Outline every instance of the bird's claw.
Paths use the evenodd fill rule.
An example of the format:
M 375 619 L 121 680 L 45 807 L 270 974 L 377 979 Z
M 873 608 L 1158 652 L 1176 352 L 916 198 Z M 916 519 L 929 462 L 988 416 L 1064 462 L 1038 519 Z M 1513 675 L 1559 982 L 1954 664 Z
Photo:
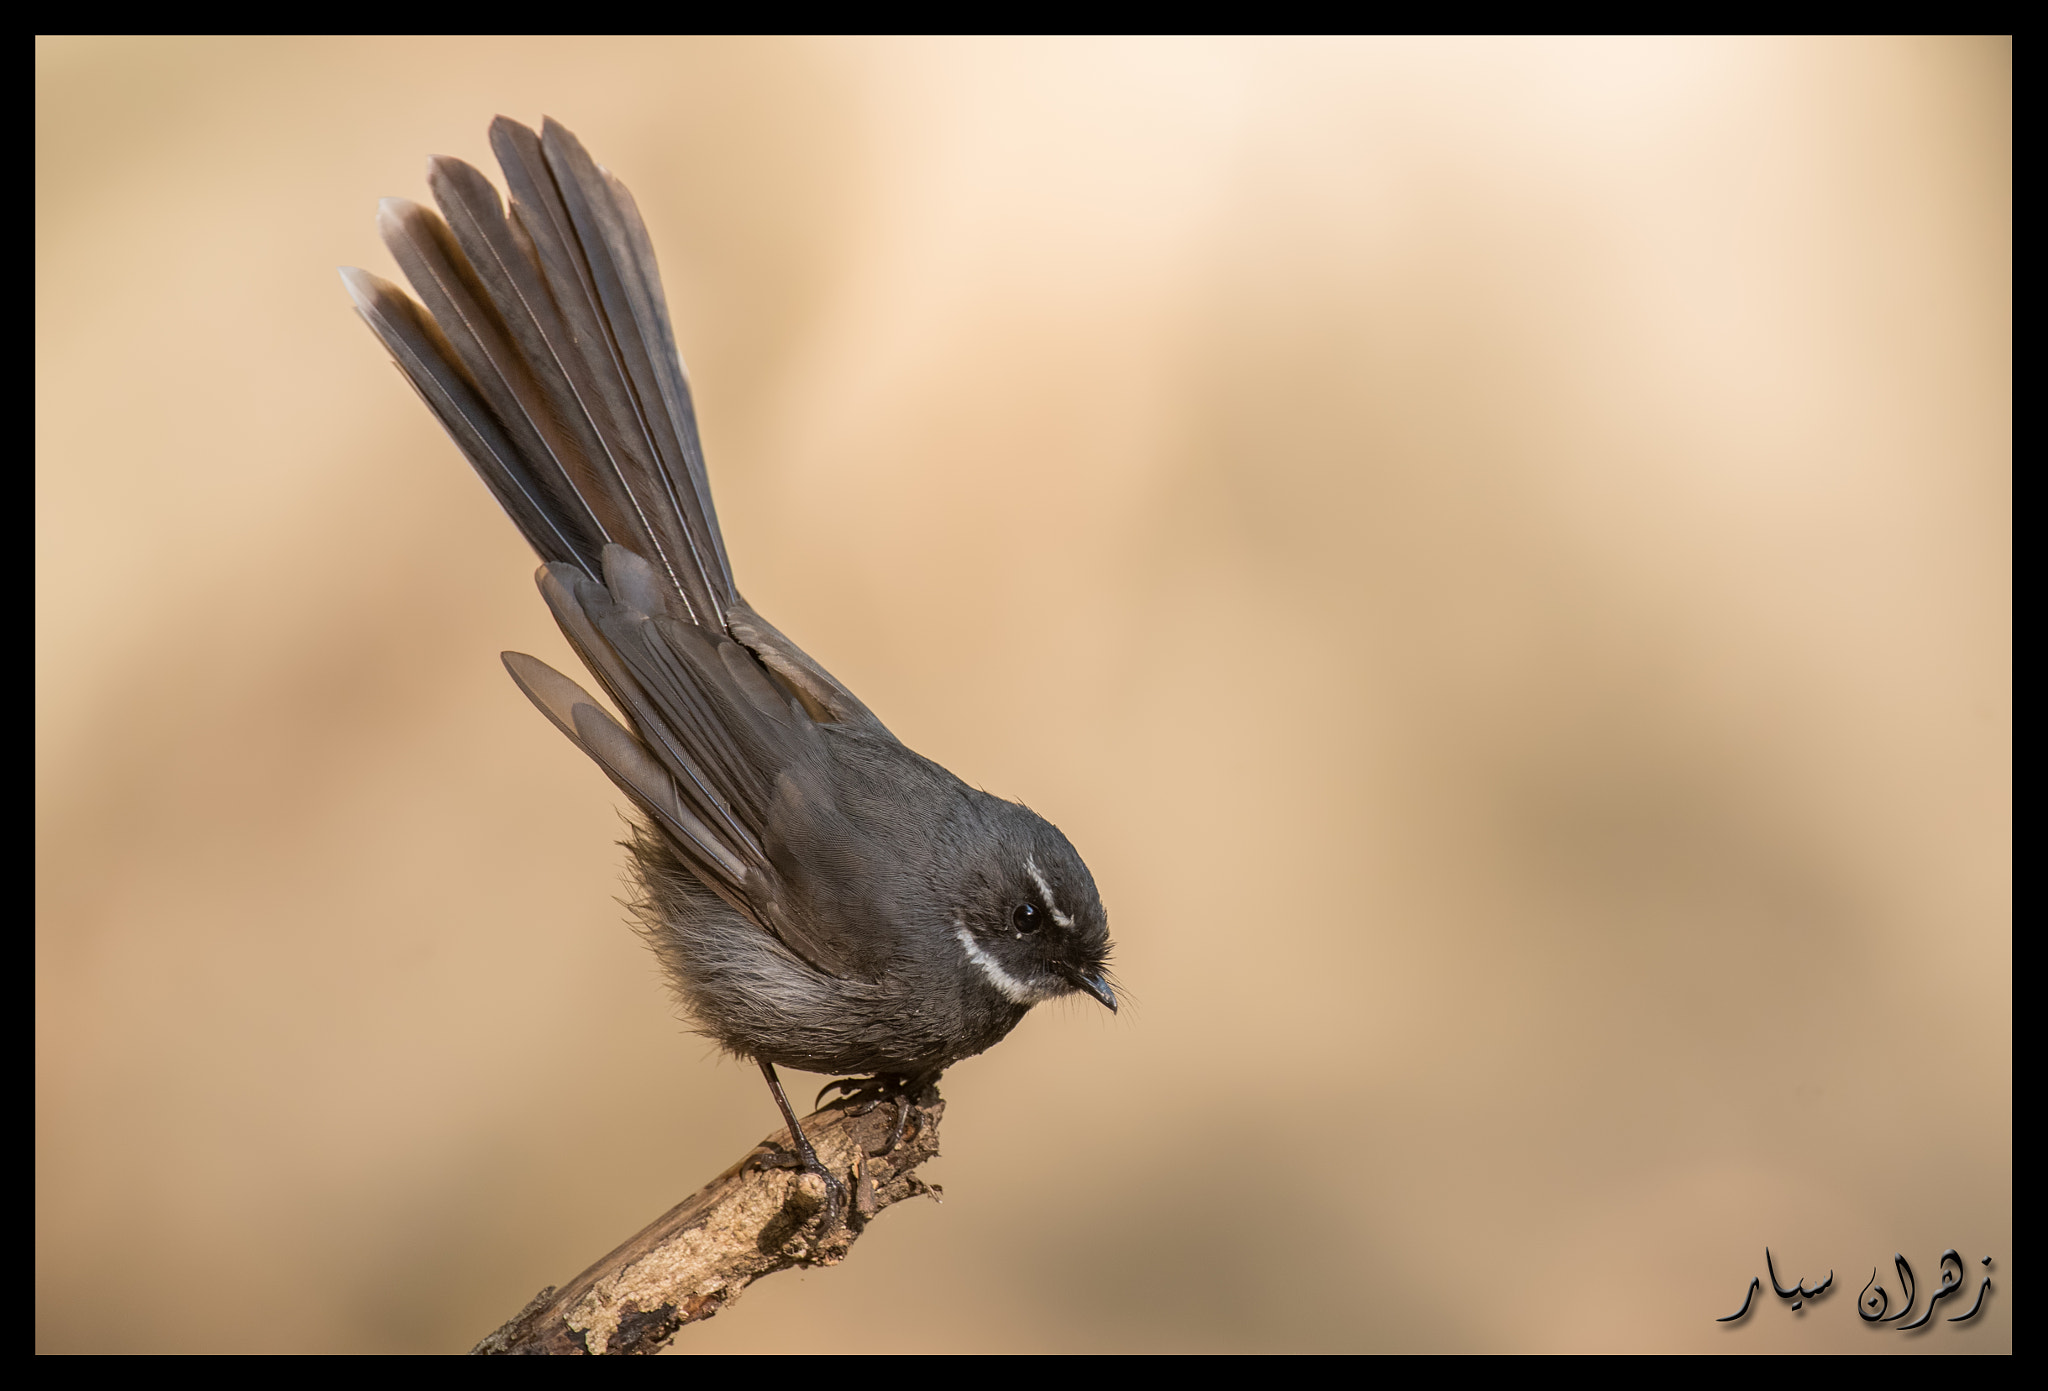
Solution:
M 840 1226 L 850 1205 L 846 1185 L 819 1162 L 806 1160 L 802 1155 L 780 1150 L 763 1148 L 749 1157 L 746 1166 L 749 1171 L 793 1170 L 817 1175 L 824 1185 L 825 1201 L 817 1236 L 821 1240 L 832 1235 Z
M 878 1075 L 865 1078 L 847 1077 L 828 1082 L 819 1092 L 813 1109 L 821 1106 L 829 1093 L 836 1091 L 852 1103 L 845 1113 L 854 1118 L 866 1116 L 885 1100 L 895 1102 L 896 1110 L 888 1138 L 880 1149 L 866 1151 L 869 1158 L 881 1158 L 893 1153 L 907 1133 L 913 1107 L 912 1097 L 916 1084 L 912 1078 L 895 1075 Z
M 861 1098 L 867 1109 L 852 1112 L 857 1115 L 866 1114 L 885 1089 L 887 1085 L 882 1077 L 841 1077 L 827 1083 L 820 1089 L 814 1102 L 814 1110 L 821 1108 L 828 1094 L 836 1091 L 841 1093 L 843 1098 Z

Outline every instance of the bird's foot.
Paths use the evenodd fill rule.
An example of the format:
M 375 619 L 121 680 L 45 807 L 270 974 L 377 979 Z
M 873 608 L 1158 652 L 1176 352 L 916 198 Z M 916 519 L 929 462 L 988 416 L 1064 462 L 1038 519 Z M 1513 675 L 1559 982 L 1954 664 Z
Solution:
M 831 1236 L 839 1227 L 849 1206 L 848 1195 L 845 1183 L 829 1171 L 816 1157 L 814 1152 L 808 1156 L 783 1150 L 757 1149 L 747 1162 L 746 1168 L 751 1171 L 795 1170 L 816 1175 L 822 1181 L 825 1192 L 824 1208 L 817 1233 L 819 1241 Z
M 848 1114 L 854 1117 L 866 1116 L 884 1101 L 894 1102 L 895 1112 L 890 1132 L 881 1148 L 867 1151 L 868 1157 L 881 1158 L 893 1153 L 907 1133 L 914 1106 L 914 1097 L 922 1088 L 922 1080 L 899 1074 L 879 1074 L 868 1078 L 842 1078 L 826 1084 L 820 1091 L 814 1106 L 822 1104 L 827 1094 L 836 1090 L 848 1104 Z
M 872 1111 L 882 1098 L 886 1081 L 880 1076 L 868 1077 L 845 1077 L 826 1083 L 819 1091 L 814 1101 L 814 1109 L 821 1109 L 828 1094 L 835 1092 L 841 1093 L 838 1103 L 848 1103 L 848 1113 L 856 1117 L 863 1116 Z

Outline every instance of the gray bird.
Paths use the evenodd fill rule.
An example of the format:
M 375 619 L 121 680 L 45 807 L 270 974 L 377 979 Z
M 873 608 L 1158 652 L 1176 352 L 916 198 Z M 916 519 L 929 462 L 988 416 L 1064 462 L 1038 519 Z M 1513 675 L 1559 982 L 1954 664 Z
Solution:
M 380 232 L 426 309 L 391 284 L 354 267 L 341 272 L 358 311 L 543 561 L 536 579 L 558 625 L 625 722 L 562 673 L 523 653 L 502 658 L 521 691 L 629 797 L 641 815 L 630 845 L 640 925 L 697 1028 L 732 1052 L 758 1061 L 797 1151 L 783 1160 L 826 1179 L 829 1230 L 843 1210 L 843 1185 L 821 1167 L 782 1089 L 775 1065 L 871 1079 L 869 1094 L 895 1096 L 898 1141 L 916 1088 L 1005 1037 L 1034 1003 L 1080 991 L 1115 1011 L 1105 910 L 1089 870 L 1061 831 L 1023 806 L 980 791 L 902 745 L 854 695 L 744 602 L 734 584 L 709 489 L 692 406 L 649 238 L 630 192 L 551 119 L 540 134 L 500 116 L 490 134 L 510 192 L 509 214 L 484 174 L 457 159 L 432 159 L 428 179 L 441 215 L 402 199 L 381 203 Z

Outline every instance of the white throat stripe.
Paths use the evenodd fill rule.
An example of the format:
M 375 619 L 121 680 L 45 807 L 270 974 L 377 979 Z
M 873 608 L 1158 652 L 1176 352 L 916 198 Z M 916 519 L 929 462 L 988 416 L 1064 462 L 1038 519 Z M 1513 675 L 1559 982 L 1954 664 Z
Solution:
M 1014 1003 L 1025 1005 L 1035 1004 L 1043 998 L 1044 993 L 1018 980 L 976 942 L 970 930 L 963 924 L 956 926 L 955 936 L 962 946 L 968 958 L 997 990 Z

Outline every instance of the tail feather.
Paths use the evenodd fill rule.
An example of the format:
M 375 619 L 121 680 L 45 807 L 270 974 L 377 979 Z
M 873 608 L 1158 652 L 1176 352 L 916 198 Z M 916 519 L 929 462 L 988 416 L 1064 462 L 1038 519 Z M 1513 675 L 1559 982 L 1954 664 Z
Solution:
M 589 569 L 603 544 L 613 538 L 593 502 L 601 496 L 589 462 L 562 427 L 518 342 L 443 220 L 430 211 L 404 199 L 385 199 L 379 206 L 379 225 L 384 241 L 443 334 L 455 359 L 531 475 L 549 496 L 566 529 L 579 539 L 577 562 Z
M 542 149 L 570 211 L 609 327 L 663 466 L 649 482 L 665 492 L 679 522 L 691 562 L 714 604 L 718 626 L 737 597 L 724 549 L 702 455 L 693 401 L 683 371 L 651 242 L 633 196 L 616 178 L 596 165 L 575 136 L 550 118 L 543 122 Z
M 514 236 L 495 190 L 478 170 L 460 161 L 437 157 L 429 162 L 429 183 L 466 270 L 495 313 L 518 357 L 507 380 L 521 379 L 562 439 L 571 477 L 609 540 L 644 546 L 644 527 L 634 525 L 631 498 L 625 495 L 615 462 L 618 442 L 606 438 L 605 424 L 616 415 L 601 389 L 563 323 L 531 249 Z
M 612 539 L 642 554 L 667 573 L 690 620 L 720 629 L 737 597 L 712 503 L 687 382 L 683 376 L 648 236 L 628 193 L 594 164 L 573 136 L 549 120 L 543 136 L 502 116 L 493 123 L 491 137 L 510 189 L 512 214 L 506 228 L 544 281 L 563 345 L 558 370 L 572 410 L 589 417 L 605 441 L 601 458 L 626 523 Z M 449 160 L 443 186 L 435 188 L 451 218 L 472 216 L 482 199 L 470 193 Z M 495 215 L 495 193 L 488 193 L 490 212 Z
M 710 610 L 708 593 L 674 542 L 683 529 L 653 443 L 588 298 L 576 286 L 573 261 L 562 247 L 552 259 L 572 263 L 565 282 L 544 279 L 538 244 L 505 215 L 495 189 L 479 171 L 460 161 L 440 157 L 430 162 L 429 181 L 453 239 L 522 358 L 519 366 L 543 399 L 548 414 L 566 438 L 573 482 L 609 541 L 654 558 L 693 616 Z
M 359 315 L 385 345 L 406 378 L 470 460 L 490 490 L 544 561 L 584 565 L 595 550 L 588 535 L 579 531 L 549 490 L 542 487 L 522 450 L 511 439 L 462 367 L 452 346 L 437 324 L 394 284 L 350 266 L 340 273 Z
M 629 192 L 595 164 L 571 134 L 549 121 L 542 136 L 501 116 L 491 133 L 512 193 L 509 214 L 484 174 L 458 160 L 432 160 L 428 179 L 442 215 L 405 200 L 389 199 L 380 207 L 380 231 L 426 309 L 436 329 L 404 350 L 388 327 L 372 323 L 480 471 L 514 474 L 523 494 L 545 505 L 507 508 L 544 560 L 567 560 L 597 579 L 604 545 L 618 544 L 647 557 L 674 590 L 678 616 L 721 631 L 738 600 L 705 473 L 694 410 L 676 349 L 650 241 Z

